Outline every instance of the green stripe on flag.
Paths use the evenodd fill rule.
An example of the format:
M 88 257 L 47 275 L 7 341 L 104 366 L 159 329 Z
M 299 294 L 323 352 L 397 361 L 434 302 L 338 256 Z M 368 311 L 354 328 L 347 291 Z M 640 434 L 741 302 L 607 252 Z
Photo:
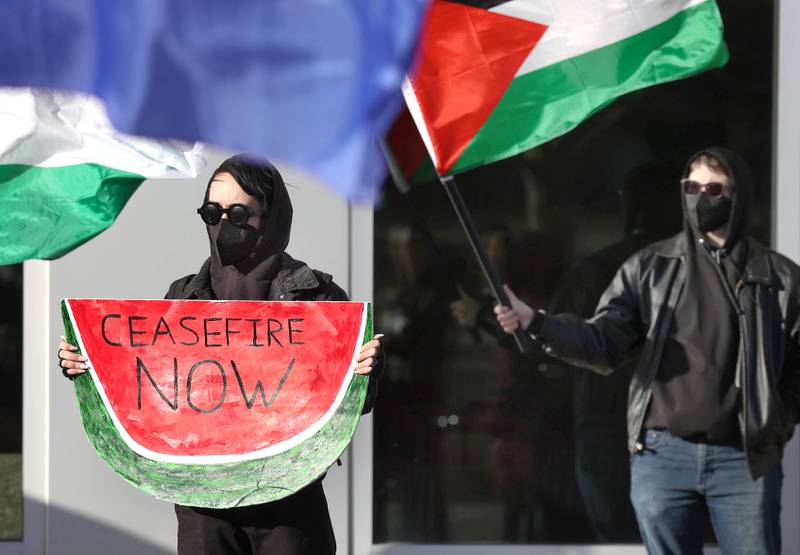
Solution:
M 438 179 L 438 174 L 437 174 L 432 160 L 429 156 L 425 156 L 423 160 L 414 171 L 413 175 L 409 178 L 409 182 L 413 185 L 429 182 Z
M 138 175 L 108 168 L 97 164 L 79 164 L 79 165 L 49 168 L 26 165 L 0 165 L 0 204 L 3 210 L 3 223 L 0 227 L 0 265 L 17 263 L 27 259 L 47 259 L 56 258 L 87 241 L 111 225 L 144 178 Z
M 453 168 L 453 174 L 509 157 L 544 143 L 569 131 L 620 96 L 643 88 L 680 79 L 705 70 L 722 66 L 728 61 L 728 53 L 723 40 L 721 18 L 715 2 L 707 1 L 677 14 L 663 23 L 616 43 L 517 77 L 511 84 L 498 105 Z

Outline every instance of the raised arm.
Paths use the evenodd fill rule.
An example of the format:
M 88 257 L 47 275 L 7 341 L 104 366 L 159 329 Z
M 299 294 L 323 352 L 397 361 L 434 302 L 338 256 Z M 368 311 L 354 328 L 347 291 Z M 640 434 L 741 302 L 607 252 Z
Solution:
M 545 346 L 545 352 L 572 365 L 587 368 L 602 374 L 610 374 L 630 352 L 640 344 L 644 336 L 639 308 L 639 257 L 632 257 L 621 267 L 601 298 L 594 317 L 588 320 L 574 314 L 546 314 L 542 311 L 537 311 L 518 299 L 511 290 L 507 290 L 512 307 L 497 306 L 495 310 L 498 320 L 506 333 L 512 333 L 520 325 Z

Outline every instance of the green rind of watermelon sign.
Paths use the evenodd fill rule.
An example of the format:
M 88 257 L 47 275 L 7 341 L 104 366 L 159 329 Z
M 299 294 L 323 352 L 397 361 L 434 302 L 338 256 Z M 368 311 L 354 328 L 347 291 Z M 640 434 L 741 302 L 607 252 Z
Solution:
M 268 502 L 291 495 L 324 474 L 346 448 L 356 428 L 366 396 L 368 377 L 353 373 L 360 347 L 372 337 L 371 309 L 367 302 L 287 302 L 64 299 L 61 304 L 67 339 L 88 359 L 90 371 L 74 380 L 82 421 L 90 442 L 104 461 L 128 482 L 159 499 L 190 506 L 224 508 Z

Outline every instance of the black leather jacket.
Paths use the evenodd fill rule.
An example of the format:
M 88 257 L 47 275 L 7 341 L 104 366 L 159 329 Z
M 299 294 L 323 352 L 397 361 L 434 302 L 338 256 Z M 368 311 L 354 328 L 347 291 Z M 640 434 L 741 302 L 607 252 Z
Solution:
M 687 234 L 681 234 L 650 246 L 635 254 L 624 263 L 601 299 L 595 316 L 588 320 L 565 314 L 544 316 L 537 338 L 546 345 L 546 352 L 573 365 L 588 368 L 603 374 L 610 373 L 629 357 L 640 357 L 630 384 L 627 417 L 629 451 L 634 452 L 642 449 L 639 439 L 651 395 L 651 385 L 658 370 L 665 341 L 679 295 L 686 282 Z M 736 372 L 736 384 L 741 390 L 739 417 L 741 436 L 751 476 L 756 479 L 781 460 L 784 445 L 791 436 L 800 410 L 800 268 L 785 257 L 764 247 L 748 237 L 750 257 L 743 276 L 736 288 L 740 327 L 740 351 Z

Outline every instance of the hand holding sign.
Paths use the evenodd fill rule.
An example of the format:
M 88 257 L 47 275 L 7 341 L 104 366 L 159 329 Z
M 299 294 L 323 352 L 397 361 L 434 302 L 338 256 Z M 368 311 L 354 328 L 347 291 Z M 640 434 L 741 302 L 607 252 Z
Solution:
M 76 353 L 78 347 L 67 342 L 62 335 L 58 345 L 58 352 L 59 364 L 65 377 L 73 377 L 85 373 L 89 367 L 86 363 L 88 359 Z M 369 375 L 373 370 L 382 351 L 382 339 L 385 334 L 376 334 L 372 341 L 363 345 L 359 354 L 358 361 L 358 365 L 354 371 L 359 374 L 364 375 Z
M 363 345 L 360 352 L 357 360 L 358 364 L 354 371 L 359 374 L 364 375 L 369 375 L 375 366 L 382 351 L 382 342 L 383 334 L 378 334 L 374 336 L 373 340 Z
M 58 351 L 59 365 L 62 369 L 62 373 L 66 377 L 71 378 L 84 373 L 88 367 L 86 363 L 88 359 L 81 355 L 77 354 L 78 347 L 66 342 L 65 338 L 61 336 L 58 346 Z
M 222 508 L 266 502 L 286 497 L 320 477 L 345 449 L 360 417 L 367 389 L 367 377 L 381 356 L 381 335 L 373 337 L 370 306 L 362 302 L 301 302 L 67 299 L 61 304 L 67 332 L 59 345 L 59 359 L 65 375 L 87 374 L 74 382 L 84 425 L 91 443 L 113 470 L 137 487 L 161 499 L 185 505 Z

